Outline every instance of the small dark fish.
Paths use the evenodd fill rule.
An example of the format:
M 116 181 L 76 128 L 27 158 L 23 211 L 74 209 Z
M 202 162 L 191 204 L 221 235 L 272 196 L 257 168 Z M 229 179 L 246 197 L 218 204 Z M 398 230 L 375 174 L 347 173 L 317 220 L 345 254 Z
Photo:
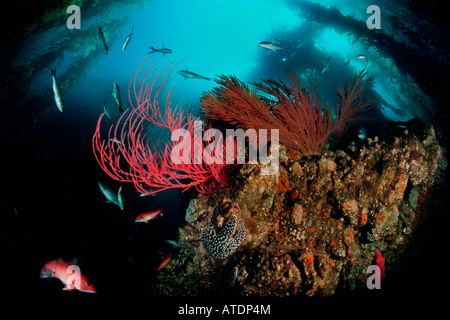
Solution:
M 138 195 L 141 197 L 145 197 L 149 196 L 156 197 L 156 194 L 142 194 Z
M 105 114 L 111 119 L 111 116 L 107 108 L 106 104 L 106 100 L 105 99 L 103 106 Z
M 127 47 L 130 41 L 134 31 L 134 27 L 133 25 L 131 32 L 128 36 L 124 42 L 122 49 L 123 52 Z
M 186 70 L 180 70 L 182 71 L 177 71 L 177 73 L 184 77 L 186 80 L 186 78 L 199 79 L 204 79 L 209 81 L 211 79 L 206 77 L 205 77 L 190 71 Z
M 344 64 L 344 66 L 348 66 L 350 63 L 350 59 L 347 59 Z
M 168 239 L 165 240 L 165 241 L 175 247 L 180 247 L 180 246 L 177 241 Z
M 361 140 L 365 140 L 366 138 L 366 132 L 365 128 L 361 127 L 358 127 L 357 132 L 357 137 Z
M 118 84 L 114 82 L 113 86 L 113 90 L 111 93 L 119 109 L 119 113 L 120 111 L 121 113 L 125 110 L 123 110 L 120 96 L 120 90 Z
M 281 46 L 268 41 L 263 41 L 259 43 L 259 46 L 268 50 L 269 51 L 275 52 L 280 51 L 285 51 L 285 49 Z
M 366 56 L 362 54 L 360 55 L 358 55 L 357 58 L 361 60 L 366 60 L 367 64 L 368 63 L 368 59 L 367 56 Z
M 119 145 L 122 145 L 122 142 L 114 138 L 110 138 L 109 141 L 116 143 Z
M 122 190 L 122 186 L 119 187 L 117 194 L 108 187 L 104 185 L 99 181 L 98 180 L 98 185 L 101 191 L 107 200 L 108 203 L 113 203 L 118 206 L 119 206 L 122 211 L 123 209 L 123 203 Z
M 52 78 L 52 86 L 54 97 L 55 102 L 58 108 L 61 112 L 63 112 L 64 100 L 62 94 L 61 89 L 58 82 L 56 77 L 56 73 L 55 69 L 52 68 L 51 70 Z
M 149 46 L 149 49 L 153 51 L 148 52 L 148 54 L 151 54 L 156 52 L 157 53 L 162 53 L 163 55 L 166 54 L 171 54 L 173 51 L 170 49 L 164 47 L 159 49 L 155 49 L 153 46 Z
M 332 58 L 330 55 L 327 59 L 327 60 L 323 65 L 322 69 L 321 70 L 321 74 L 323 74 L 327 72 L 328 72 L 329 68 L 330 62 Z
M 98 26 L 99 34 L 99 36 L 100 44 L 106 55 L 108 52 L 108 47 L 104 34 L 103 35 L 102 27 Z

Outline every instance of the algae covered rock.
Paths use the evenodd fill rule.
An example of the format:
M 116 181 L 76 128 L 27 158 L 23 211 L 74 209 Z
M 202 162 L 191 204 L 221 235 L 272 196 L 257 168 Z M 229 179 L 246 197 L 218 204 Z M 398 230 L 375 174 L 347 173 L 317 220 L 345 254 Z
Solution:
M 405 130 L 391 142 L 384 142 L 377 138 L 367 139 L 360 149 L 352 151 L 328 151 L 319 156 L 304 157 L 280 147 L 280 168 L 276 174 L 270 176 L 260 175 L 259 165 L 245 164 L 236 172 L 232 190 L 223 190 L 209 198 L 198 198 L 191 200 L 186 217 L 187 224 L 180 228 L 180 253 L 171 260 L 171 267 L 162 269 L 152 288 L 155 294 L 172 295 L 206 295 L 232 287 L 237 294 L 252 296 L 329 296 L 335 294 L 337 289 L 350 291 L 365 287 L 368 275 L 365 270 L 374 263 L 374 253 L 378 249 L 385 258 L 387 272 L 394 267 L 401 253 L 421 218 L 429 214 L 430 208 L 427 202 L 432 187 L 447 166 L 442 150 L 437 141 L 434 129 L 430 128 L 420 135 L 411 133 Z M 232 248 L 228 255 L 213 254 L 202 239 L 202 234 L 213 227 L 218 236 L 231 218 L 233 233 L 226 241 Z M 219 209 L 222 217 L 217 221 Z

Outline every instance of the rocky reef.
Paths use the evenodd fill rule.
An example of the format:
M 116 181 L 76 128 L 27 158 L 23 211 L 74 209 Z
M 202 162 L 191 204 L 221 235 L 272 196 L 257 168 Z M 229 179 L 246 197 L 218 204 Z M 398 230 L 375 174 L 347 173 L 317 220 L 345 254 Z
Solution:
M 260 174 L 260 165 L 245 164 L 233 176 L 234 185 L 231 190 L 223 190 L 211 197 L 192 199 L 186 213 L 186 224 L 179 229 L 179 251 L 159 274 L 151 287 L 152 293 L 156 295 L 204 295 L 231 289 L 237 294 L 247 296 L 331 296 L 338 290 L 353 292 L 366 287 L 367 267 L 374 264 L 374 253 L 378 249 L 385 259 L 386 275 L 396 265 L 402 252 L 413 235 L 416 227 L 430 212 L 430 196 L 433 187 L 446 171 L 446 161 L 443 148 L 438 144 L 434 128 L 414 130 L 394 125 L 397 133 L 389 139 L 369 138 L 351 150 L 328 151 L 319 156 L 304 157 L 294 152 L 287 152 L 284 147 L 280 147 L 280 167 L 278 173 L 269 176 Z

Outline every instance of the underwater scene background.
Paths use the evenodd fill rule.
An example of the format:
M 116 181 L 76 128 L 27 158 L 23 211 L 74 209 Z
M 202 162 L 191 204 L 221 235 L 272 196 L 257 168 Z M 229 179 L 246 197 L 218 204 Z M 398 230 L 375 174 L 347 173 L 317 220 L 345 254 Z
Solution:
M 72 298 L 169 296 L 256 297 L 336 297 L 439 298 L 447 295 L 446 235 L 448 231 L 447 173 L 449 44 L 445 10 L 421 0 L 397 1 L 210 0 L 56 1 L 15 1 L 12 9 L 1 8 L 4 36 L 1 53 L 1 134 L 0 265 L 6 276 L 0 288 L 10 296 L 35 296 Z M 279 166 L 273 175 L 262 175 L 265 163 L 173 165 L 167 158 L 174 146 L 170 135 L 176 129 L 196 130 L 194 120 L 202 120 L 204 134 L 208 128 L 227 129 L 277 129 L 280 133 Z M 66 273 L 68 266 L 78 266 L 78 271 Z M 369 266 L 378 267 L 373 279 Z

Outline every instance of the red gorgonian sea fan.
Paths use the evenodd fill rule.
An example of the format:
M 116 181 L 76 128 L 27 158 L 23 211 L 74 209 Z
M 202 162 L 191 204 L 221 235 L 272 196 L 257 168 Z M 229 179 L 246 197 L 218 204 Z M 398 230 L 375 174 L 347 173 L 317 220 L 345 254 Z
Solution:
M 374 106 L 378 99 L 372 99 L 366 98 L 366 94 L 373 80 L 371 77 L 365 79 L 367 71 L 363 70 L 355 76 L 354 81 L 344 88 L 338 88 L 338 104 L 334 121 L 327 104 L 321 100 L 316 91 L 317 81 L 310 81 L 308 90 L 301 87 L 299 79 L 288 72 L 291 82 L 287 84 L 273 80 L 263 80 L 264 83 L 253 83 L 259 90 L 268 94 L 268 98 L 259 97 L 256 90 L 251 90 L 242 82 L 232 76 L 221 76 L 215 80 L 222 87 L 216 88 L 211 91 L 204 93 L 201 103 L 202 110 L 209 119 L 221 120 L 226 121 L 246 129 L 279 129 L 279 141 L 288 149 L 294 149 L 305 155 L 320 154 L 326 146 L 329 136 L 335 131 L 342 133 L 349 122 L 358 114 Z
M 121 182 L 132 182 L 140 193 L 147 195 L 170 189 L 180 188 L 184 191 L 194 186 L 201 196 L 208 196 L 217 192 L 220 188 L 230 186 L 228 175 L 231 164 L 222 164 L 211 161 L 203 161 L 186 163 L 179 160 L 188 156 L 193 160 L 198 153 L 198 145 L 192 147 L 190 155 L 172 152 L 177 145 L 177 141 L 168 141 L 163 149 L 155 147 L 152 137 L 147 137 L 146 132 L 150 124 L 169 130 L 171 134 L 180 128 L 192 137 L 199 130 L 209 140 L 214 140 L 214 137 L 209 137 L 201 122 L 196 119 L 190 114 L 171 106 L 170 91 L 166 96 L 163 113 L 160 108 L 158 99 L 162 88 L 168 76 L 176 65 L 168 70 L 170 64 L 157 73 L 156 61 L 149 70 L 144 73 L 142 80 L 138 83 L 141 77 L 140 71 L 147 58 L 140 66 L 130 82 L 128 93 L 131 109 L 127 109 L 121 116 L 116 124 L 110 126 L 106 140 L 101 138 L 100 127 L 104 112 L 99 118 L 92 141 L 94 154 L 98 163 L 107 174 L 114 179 Z M 156 88 L 156 82 L 161 78 L 161 85 Z M 205 146 L 202 140 L 200 147 L 202 152 Z M 132 93 L 136 101 L 134 106 L 132 100 Z

